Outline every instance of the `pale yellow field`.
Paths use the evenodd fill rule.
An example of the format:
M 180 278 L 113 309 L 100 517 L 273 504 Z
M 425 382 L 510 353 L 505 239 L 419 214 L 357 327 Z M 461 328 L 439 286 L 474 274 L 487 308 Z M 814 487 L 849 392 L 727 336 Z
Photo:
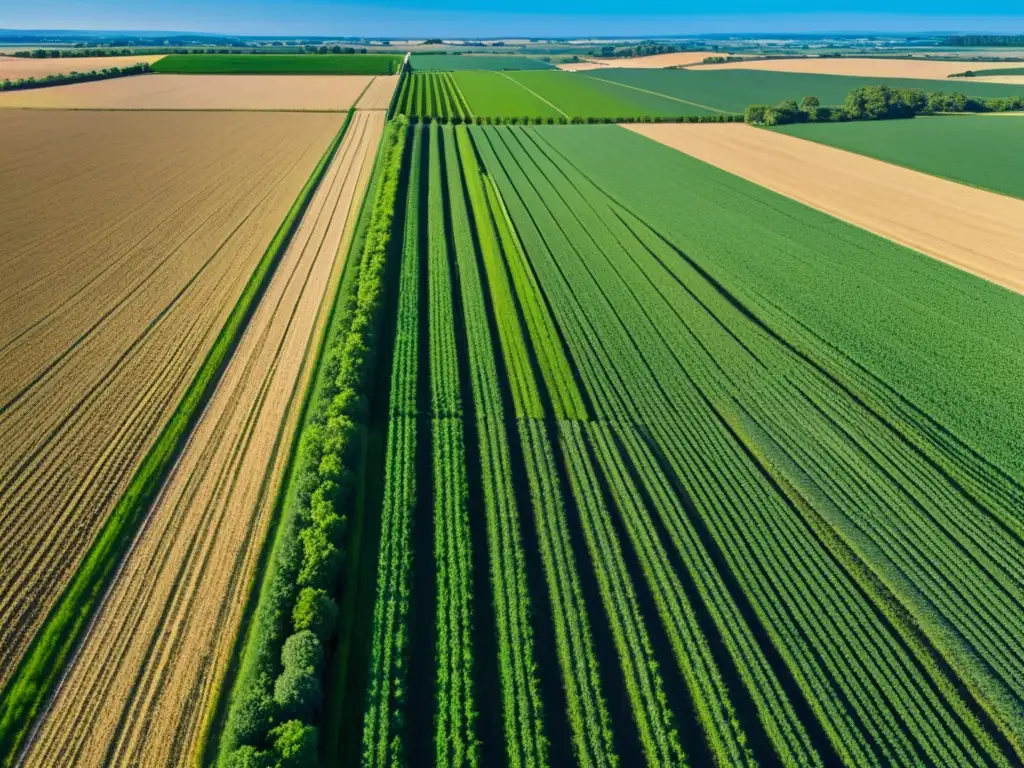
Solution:
M 957 82 L 979 82 L 1018 85 L 1024 85 L 1024 76 L 1020 75 L 1006 75 L 1002 76 L 986 76 L 960 79 L 956 79 Z
M 31 78 L 42 78 L 48 75 L 75 72 L 83 73 L 114 67 L 121 68 L 141 63 L 152 63 L 164 57 L 161 55 L 142 55 L 138 56 L 62 58 L 50 59 L 31 59 L 16 57 L 0 56 L 0 81 L 5 79 L 16 80 Z
M 909 60 L 870 58 L 802 58 L 798 59 L 759 60 L 730 63 L 692 66 L 696 70 L 733 69 L 747 69 L 764 71 L 897 78 L 926 79 L 944 79 L 954 74 L 961 73 L 973 67 L 990 69 L 1019 68 L 1021 63 L 1005 62 L 979 63 L 951 61 Z M 988 78 L 975 78 L 971 80 L 984 81 Z
M 684 52 L 669 53 L 643 57 L 606 59 L 595 58 L 590 61 L 603 65 L 619 68 L 648 68 L 687 67 L 698 64 L 708 57 L 724 55 L 713 51 L 688 51 Z
M 1024 201 L 985 191 L 787 135 L 740 124 L 632 124 L 625 127 L 689 155 L 862 228 L 1013 290 L 1024 294 Z
M 313 368 L 310 350 L 318 346 L 354 227 L 385 121 L 383 111 L 359 111 L 353 119 L 344 140 L 308 208 L 212 398 L 124 562 L 31 745 L 25 764 L 33 766 L 176 766 L 194 763 L 208 709 L 225 674 L 277 493 L 294 439 L 302 398 Z
M 129 77 L 28 90 L 0 93 L 0 107 L 135 110 L 257 110 L 280 111 L 345 111 L 352 106 L 371 80 L 371 76 L 277 75 L 184 75 L 148 74 Z
M 375 77 L 357 103 L 357 109 L 379 110 L 386 110 L 389 106 L 400 76 L 396 75 Z
M 343 120 L 337 114 L 148 113 L 0 111 L 0 422 L 0 684 L 5 682 L 183 395 L 279 225 Z

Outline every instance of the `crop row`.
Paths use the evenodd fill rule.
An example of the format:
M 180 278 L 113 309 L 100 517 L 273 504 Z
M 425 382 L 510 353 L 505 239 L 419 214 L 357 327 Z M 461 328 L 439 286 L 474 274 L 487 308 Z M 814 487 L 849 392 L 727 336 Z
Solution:
M 427 120 L 434 119 L 444 122 L 451 120 L 468 121 L 472 116 L 468 106 L 451 74 L 443 72 L 410 74 L 405 77 L 396 107 L 398 113 Z
M 887 454 L 891 474 L 897 457 L 909 457 L 892 436 L 885 455 L 872 448 L 873 466 L 856 457 L 854 429 L 865 430 L 861 446 L 880 446 L 886 431 L 856 402 L 744 316 L 710 282 L 637 217 L 619 205 L 550 145 L 540 131 L 492 129 L 473 134 L 479 146 L 490 145 L 495 154 L 481 153 L 521 232 L 544 289 L 557 298 L 551 301 L 596 410 L 628 436 L 627 422 L 640 422 L 657 463 L 698 514 L 703 542 L 742 588 L 760 634 L 787 669 L 751 665 L 739 650 L 751 642 L 749 631 L 734 632 L 728 646 L 763 727 L 779 755 L 808 753 L 807 737 L 777 684 L 765 691 L 754 675 L 791 676 L 830 742 L 819 746 L 851 763 L 1002 762 L 998 750 L 941 669 L 899 621 L 900 611 L 883 608 L 886 593 L 863 572 L 850 572 L 859 561 L 844 546 L 876 565 L 879 560 L 866 543 L 893 554 L 926 546 L 930 538 L 921 518 L 903 517 L 913 534 L 903 545 L 883 527 L 857 539 L 835 519 L 836 540 L 822 540 L 816 517 L 871 502 L 870 492 L 895 505 L 908 492 L 927 508 L 922 482 L 936 495 L 928 515 L 952 508 L 949 485 L 924 471 L 898 485 L 876 468 Z M 740 733 L 729 747 L 732 716 L 701 715 L 711 747 L 731 763 L 745 752 L 745 737 Z M 977 647 L 1012 670 L 1014 665 L 979 633 L 1015 626 L 1010 612 L 999 612 L 999 590 L 976 613 L 992 617 L 975 632 Z M 849 420 L 843 441 L 833 440 L 837 427 L 820 416 L 826 392 Z M 821 389 L 816 405 L 807 385 L 794 389 L 782 377 L 765 380 L 763 369 L 769 364 Z M 951 570 L 943 593 L 937 581 L 933 600 L 968 589 L 981 575 L 962 580 Z M 715 621 L 724 639 L 728 603 L 707 593 L 723 613 Z M 1013 577 L 1006 571 L 1000 580 L 986 582 L 1013 595 Z M 998 577 L 996 552 L 975 554 Z M 621 437 L 635 464 L 642 445 Z M 924 560 L 901 561 L 927 578 Z M 960 550 L 927 548 L 929 556 L 942 558 Z M 729 699 L 701 695 L 697 707 Z M 831 506 L 806 488 L 825 488 Z M 949 531 L 970 523 L 950 520 L 942 525 Z M 962 571 L 971 563 L 960 556 L 955 562 Z M 697 676 L 686 677 L 692 690 L 699 685 Z M 865 600 L 861 590 L 871 588 L 874 600 Z M 759 540 L 750 540 L 747 530 L 759 530 Z M 771 452 L 790 461 L 764 459 Z M 832 557 L 848 558 L 844 569 Z

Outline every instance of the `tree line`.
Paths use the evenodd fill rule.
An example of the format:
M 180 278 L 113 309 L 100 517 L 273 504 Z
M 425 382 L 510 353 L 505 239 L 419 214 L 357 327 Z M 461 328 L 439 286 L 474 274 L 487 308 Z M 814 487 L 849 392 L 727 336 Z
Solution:
M 811 96 L 805 97 L 798 103 L 794 100 L 787 100 L 775 105 L 749 105 L 745 111 L 744 122 L 767 126 L 809 122 L 840 122 L 847 121 L 913 118 L 918 115 L 953 113 L 1006 112 L 1024 109 L 1024 97 L 980 98 L 958 93 L 933 92 L 929 94 L 922 90 L 894 88 L 884 85 L 861 86 L 851 91 L 841 106 L 822 106 L 818 98 Z
M 478 115 L 466 118 L 459 115 L 441 116 L 409 116 L 410 124 L 436 122 L 441 124 L 512 125 L 560 125 L 638 123 L 706 123 L 744 122 L 744 114 L 723 113 L 710 115 L 654 116 L 650 115 L 617 117 L 547 116 L 482 116 Z
M 16 80 L 5 79 L 0 84 L 0 91 L 9 91 L 22 90 L 100 80 L 135 75 L 151 72 L 151 67 L 147 62 L 119 68 L 113 67 L 86 72 L 56 73 L 40 78 L 33 77 Z
M 960 46 L 965 47 L 988 46 L 996 46 L 1000 47 L 1011 46 L 1024 46 L 1024 35 L 964 35 L 960 36 L 951 36 L 947 37 L 943 40 L 942 45 L 947 46 Z

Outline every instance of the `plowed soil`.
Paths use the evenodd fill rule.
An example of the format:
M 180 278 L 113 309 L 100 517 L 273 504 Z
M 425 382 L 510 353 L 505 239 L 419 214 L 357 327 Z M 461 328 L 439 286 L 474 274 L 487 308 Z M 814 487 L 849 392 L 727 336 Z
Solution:
M 84 73 L 114 67 L 122 68 L 142 63 L 152 63 L 160 59 L 163 55 L 142 55 L 138 56 L 100 57 L 76 57 L 49 59 L 40 59 L 0 56 L 0 80 L 9 79 L 13 81 L 30 78 L 42 78 L 49 75 L 75 72 Z
M 790 59 L 743 61 L 733 63 L 705 65 L 690 67 L 697 70 L 730 69 L 746 69 L 777 72 L 802 73 L 870 77 L 901 78 L 940 80 L 972 68 L 1006 68 L 1021 67 L 1020 62 L 985 63 L 981 64 L 956 61 L 909 60 L 872 58 L 802 58 Z M 993 82 L 987 78 L 973 78 L 964 82 L 984 81 Z
M 865 157 L 771 131 L 740 124 L 686 124 L 636 125 L 626 127 L 668 146 L 855 225 L 1012 290 L 1024 294 L 1024 258 L 1020 245 L 1024 240 L 1024 201 L 962 185 Z
M 125 110 L 257 110 L 280 111 L 344 111 L 352 106 L 372 79 L 368 76 L 290 75 L 183 75 L 150 74 L 43 88 L 0 93 L 0 107 Z
M 390 105 L 391 100 L 399 78 L 399 74 L 389 76 L 377 76 L 364 92 L 357 105 L 358 109 L 365 110 L 386 110 Z
M 37 735 L 27 759 L 27 765 L 107 766 L 112 765 L 176 766 L 192 762 L 208 708 L 225 671 L 291 445 L 304 391 L 313 368 L 310 354 L 324 329 L 329 297 L 333 295 L 384 124 L 383 111 L 357 113 L 247 329 L 219 385 L 112 586 Z
M 242 289 L 304 183 L 341 124 L 341 116 L 284 114 L 131 114 L 0 111 L 0 397 L 0 684 L 4 683 L 196 373 Z

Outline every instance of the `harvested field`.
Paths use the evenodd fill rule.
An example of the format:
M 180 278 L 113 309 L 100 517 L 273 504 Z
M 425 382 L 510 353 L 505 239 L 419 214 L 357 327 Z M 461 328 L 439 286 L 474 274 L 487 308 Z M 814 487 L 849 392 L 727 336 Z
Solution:
M 7 79 L 16 80 L 31 78 L 42 78 L 50 75 L 77 72 L 82 73 L 101 70 L 112 67 L 122 68 L 143 63 L 151 64 L 160 59 L 163 55 L 141 55 L 139 56 L 101 57 L 76 57 L 49 59 L 35 59 L 0 56 L 0 81 Z
M 844 58 L 808 58 L 742 61 L 731 63 L 704 65 L 692 67 L 697 70 L 740 69 L 778 72 L 873 77 L 923 79 L 932 80 L 942 79 L 965 71 L 970 65 L 957 61 L 912 60 L 872 58 Z M 1020 62 L 984 63 L 987 69 L 996 69 L 1020 67 Z
M 969 78 L 958 78 L 956 82 L 976 82 L 1000 84 L 1011 85 L 1024 86 L 1024 75 L 1007 75 L 995 76 L 985 76 Z
M 307 352 L 318 344 L 384 123 L 382 112 L 359 112 L 354 119 L 198 425 L 126 559 L 56 697 L 27 756 L 27 765 L 179 765 L 194 761 L 205 718 L 225 672 L 290 449 L 312 363 Z
M 628 125 L 633 131 L 845 221 L 1017 292 L 1024 292 L 1024 264 L 1019 245 L 1024 239 L 1024 202 L 779 133 L 737 124 L 669 125 Z
M 708 57 L 724 54 L 708 51 L 686 51 L 684 52 L 670 53 L 631 58 L 614 58 L 606 59 L 596 58 L 587 60 L 597 65 L 624 68 L 652 69 L 687 66 L 698 64 Z
M 357 107 L 362 110 L 387 110 L 389 106 L 400 76 L 396 75 L 375 77 L 360 98 Z
M 353 105 L 371 80 L 372 76 L 296 75 L 292 76 L 260 75 L 159 75 L 153 74 L 29 90 L 0 93 L 0 107 L 67 109 L 150 110 L 256 110 L 279 111 L 345 111 Z
M 337 115 L 132 114 L 0 111 L 0 229 L 2 282 L 0 294 L 0 505 L 4 520 L 0 548 L 0 681 L 5 684 L 39 625 L 65 585 L 197 371 L 253 269 L 341 122 Z

